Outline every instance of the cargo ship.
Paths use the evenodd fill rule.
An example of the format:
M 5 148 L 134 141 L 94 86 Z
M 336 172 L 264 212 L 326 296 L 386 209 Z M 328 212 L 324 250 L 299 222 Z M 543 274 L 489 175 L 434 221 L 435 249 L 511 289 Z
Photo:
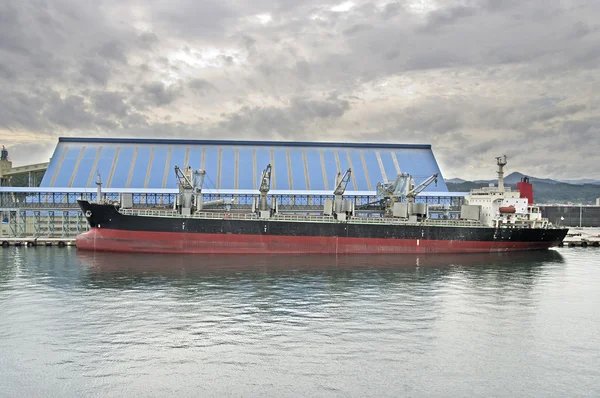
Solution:
M 381 212 L 377 214 L 362 212 L 355 202 L 343 197 L 352 170 L 337 174 L 332 198 L 326 199 L 319 214 L 288 214 L 280 212 L 276 197 L 269 198 L 271 175 L 270 164 L 262 172 L 258 196 L 254 198 L 251 208 L 244 212 L 234 211 L 229 208 L 209 209 L 215 205 L 223 205 L 223 201 L 203 202 L 202 185 L 206 172 L 202 170 L 182 169 L 175 166 L 175 173 L 179 181 L 179 193 L 172 208 L 151 210 L 134 208 L 132 199 L 122 195 L 120 201 L 111 202 L 102 199 L 100 179 L 96 201 L 80 199 L 78 203 L 91 229 L 75 238 L 78 250 L 145 253 L 210 254 L 367 254 L 476 253 L 533 250 L 543 250 L 558 245 L 566 235 L 569 229 L 556 227 L 541 215 L 539 208 L 533 204 L 533 189 L 526 179 L 520 182 L 516 191 L 504 186 L 503 169 L 507 162 L 505 156 L 496 158 L 498 167 L 498 185 L 473 190 L 465 196 L 457 218 L 430 217 L 429 204 L 417 202 L 417 195 L 438 178 L 436 173 L 415 187 L 413 176 L 402 172 L 394 182 L 377 184 L 377 191 Z

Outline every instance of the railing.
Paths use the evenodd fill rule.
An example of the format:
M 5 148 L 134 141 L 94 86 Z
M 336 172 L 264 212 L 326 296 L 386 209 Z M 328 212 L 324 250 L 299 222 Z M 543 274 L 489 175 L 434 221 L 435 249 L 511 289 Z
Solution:
M 351 217 L 345 221 L 340 221 L 331 216 L 319 215 L 291 214 L 277 214 L 267 220 L 272 221 L 318 222 L 325 223 L 334 223 L 345 222 L 349 224 L 381 224 L 435 226 L 449 226 L 480 227 L 483 225 L 477 221 L 463 220 L 458 220 L 430 219 L 420 222 L 413 222 L 401 219 L 388 217 Z M 234 220 L 262 220 L 257 214 L 252 213 L 198 212 L 191 215 L 183 215 L 173 211 L 140 209 L 121 209 L 120 213 L 124 215 L 133 216 L 146 216 L 172 218 Z
M 96 193 L 94 189 L 83 192 L 53 192 L 50 187 L 47 192 L 16 192 L 4 191 L 0 192 L 0 207 L 55 208 L 59 207 L 63 208 L 78 207 L 76 199 L 96 200 Z M 334 196 L 332 195 L 320 195 L 294 194 L 288 195 L 276 194 L 269 196 L 269 203 L 274 196 L 278 201 L 278 206 L 281 211 L 298 209 L 317 210 L 322 210 L 325 200 Z M 133 193 L 133 208 L 172 208 L 178 194 L 170 193 Z M 203 201 L 211 201 L 219 199 L 233 200 L 231 209 L 250 209 L 254 199 L 259 194 L 216 194 L 207 192 L 203 194 Z M 416 202 L 432 205 L 443 205 L 451 207 L 459 206 L 461 198 L 438 196 L 420 196 L 416 198 Z M 364 206 L 377 200 L 376 196 L 364 195 L 346 195 L 345 199 L 353 201 L 357 207 Z M 108 192 L 103 195 L 105 199 L 112 201 L 120 201 L 120 193 Z
M 0 231 L 0 236 L 5 237 L 73 237 L 89 229 L 88 223 L 79 210 L 60 210 L 36 209 L 32 210 L 18 209 L 10 209 L 2 208 L 0 211 L 1 226 Z

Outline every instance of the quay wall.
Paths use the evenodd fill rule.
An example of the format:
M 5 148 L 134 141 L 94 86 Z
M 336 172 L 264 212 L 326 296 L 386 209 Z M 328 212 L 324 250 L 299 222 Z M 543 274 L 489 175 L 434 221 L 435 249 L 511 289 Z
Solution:
M 541 205 L 539 206 L 543 216 L 546 217 L 555 225 L 570 227 L 600 227 L 600 206 L 572 205 Z

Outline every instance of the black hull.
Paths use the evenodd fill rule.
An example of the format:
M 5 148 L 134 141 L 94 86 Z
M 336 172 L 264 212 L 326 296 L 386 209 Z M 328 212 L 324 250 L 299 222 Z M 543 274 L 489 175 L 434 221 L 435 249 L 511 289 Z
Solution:
M 196 253 L 240 252 L 302 252 L 302 246 L 307 246 L 310 252 L 316 243 L 315 253 L 341 253 L 354 253 L 389 252 L 393 253 L 494 251 L 543 249 L 557 245 L 566 237 L 567 229 L 539 229 L 451 226 L 380 224 L 364 224 L 348 222 L 293 221 L 187 218 L 122 215 L 113 205 L 102 205 L 78 201 L 92 228 L 88 235 L 78 238 L 77 247 L 96 250 L 128 251 L 123 240 L 128 240 L 132 250 L 151 252 L 153 244 L 157 253 L 174 251 Z

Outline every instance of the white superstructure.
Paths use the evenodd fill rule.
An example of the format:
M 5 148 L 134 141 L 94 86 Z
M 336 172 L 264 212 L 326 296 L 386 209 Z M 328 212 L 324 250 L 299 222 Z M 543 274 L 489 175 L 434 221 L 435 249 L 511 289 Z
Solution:
M 549 220 L 542 218 L 540 210 L 537 206 L 530 206 L 528 203 L 528 198 L 522 198 L 520 191 L 514 191 L 504 186 L 503 167 L 507 164 L 506 155 L 502 157 L 497 157 L 498 173 L 498 185 L 478 189 L 474 189 L 464 198 L 463 217 L 473 219 L 478 218 L 482 224 L 495 227 L 509 227 L 514 226 L 522 227 L 543 228 L 549 226 Z

